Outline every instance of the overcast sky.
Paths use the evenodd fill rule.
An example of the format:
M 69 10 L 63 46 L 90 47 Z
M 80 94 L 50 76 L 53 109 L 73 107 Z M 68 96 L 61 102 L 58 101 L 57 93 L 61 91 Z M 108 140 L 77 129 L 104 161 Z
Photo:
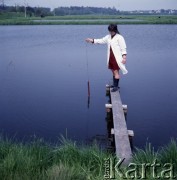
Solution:
M 6 5 L 16 5 L 14 4 L 24 5 L 25 1 L 29 6 L 37 6 L 48 7 L 53 8 L 61 6 L 84 6 L 103 7 L 115 7 L 116 9 L 123 10 L 148 10 L 155 9 L 153 10 L 164 9 L 177 9 L 177 0 L 4 0 Z

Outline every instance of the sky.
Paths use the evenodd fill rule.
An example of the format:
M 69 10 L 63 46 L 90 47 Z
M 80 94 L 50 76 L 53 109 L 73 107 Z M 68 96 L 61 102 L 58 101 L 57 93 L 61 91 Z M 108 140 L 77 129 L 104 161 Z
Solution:
M 13 5 L 17 4 L 20 5 L 24 5 L 24 3 L 26 3 L 30 6 L 49 7 L 53 9 L 54 8 L 62 6 L 83 6 L 102 7 L 114 7 L 119 10 L 150 10 L 169 9 L 177 9 L 177 0 L 4 0 L 6 5 Z

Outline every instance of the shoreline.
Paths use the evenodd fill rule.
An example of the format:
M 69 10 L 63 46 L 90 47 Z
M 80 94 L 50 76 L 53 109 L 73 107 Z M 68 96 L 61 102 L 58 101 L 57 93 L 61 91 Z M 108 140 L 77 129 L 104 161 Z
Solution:
M 148 24 L 146 25 L 154 24 L 158 24 L 156 25 L 162 24 L 177 24 L 177 16 L 173 15 L 164 16 L 144 15 L 140 16 L 130 15 L 125 16 L 125 15 L 121 16 L 101 15 L 90 15 L 86 16 L 86 15 L 60 16 L 48 16 L 43 18 L 37 17 L 28 17 L 26 18 L 21 16 L 12 16 L 10 15 L 8 16 L 4 14 L 0 14 L 0 25 L 106 25 L 112 23 L 114 23 L 122 25 L 141 25 Z

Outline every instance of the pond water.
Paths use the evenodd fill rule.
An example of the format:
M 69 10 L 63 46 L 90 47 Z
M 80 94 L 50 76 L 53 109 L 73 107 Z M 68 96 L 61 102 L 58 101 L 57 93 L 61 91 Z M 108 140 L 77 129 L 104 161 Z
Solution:
M 87 142 L 97 137 L 106 137 L 107 133 L 105 104 L 108 100 L 105 94 L 105 86 L 110 80 L 112 76 L 106 66 L 106 45 L 98 45 L 86 44 L 84 40 L 87 37 L 94 37 L 100 38 L 107 34 L 107 26 L 103 25 L 92 25 L 88 26 L 84 25 L 52 25 L 50 26 L 0 26 L 0 50 L 1 54 L 0 67 L 0 131 L 9 137 L 14 137 L 21 140 L 35 136 L 44 138 L 47 141 L 53 142 L 57 141 L 61 134 L 65 135 L 74 140 Z M 146 142 L 152 142 L 153 146 L 158 147 L 169 142 L 171 137 L 177 138 L 177 45 L 177 25 L 120 25 L 119 29 L 121 33 L 125 38 L 128 47 L 127 66 L 129 73 L 121 78 L 120 82 L 122 103 L 128 105 L 128 112 L 127 117 L 128 129 L 133 129 L 135 134 L 134 141 L 134 145 L 143 148 Z M 87 83 L 88 79 L 86 62 L 88 57 L 89 76 L 91 92 L 90 107 L 87 106 Z

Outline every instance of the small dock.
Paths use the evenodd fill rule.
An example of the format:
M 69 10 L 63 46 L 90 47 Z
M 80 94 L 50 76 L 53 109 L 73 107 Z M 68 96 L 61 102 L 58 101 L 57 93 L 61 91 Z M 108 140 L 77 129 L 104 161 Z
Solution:
M 124 164 L 127 164 L 131 162 L 132 154 L 129 137 L 130 137 L 134 136 L 134 132 L 132 130 L 128 130 L 125 118 L 125 113 L 127 113 L 127 105 L 123 105 L 121 99 L 119 91 L 113 92 L 111 92 L 112 87 L 111 89 L 108 84 L 106 87 L 107 92 L 109 92 L 111 104 L 107 104 L 104 106 L 108 109 L 111 109 L 113 120 L 113 129 L 111 129 L 111 134 L 115 135 L 114 136 L 115 146 L 116 154 L 119 159 L 124 159 L 125 157 Z

